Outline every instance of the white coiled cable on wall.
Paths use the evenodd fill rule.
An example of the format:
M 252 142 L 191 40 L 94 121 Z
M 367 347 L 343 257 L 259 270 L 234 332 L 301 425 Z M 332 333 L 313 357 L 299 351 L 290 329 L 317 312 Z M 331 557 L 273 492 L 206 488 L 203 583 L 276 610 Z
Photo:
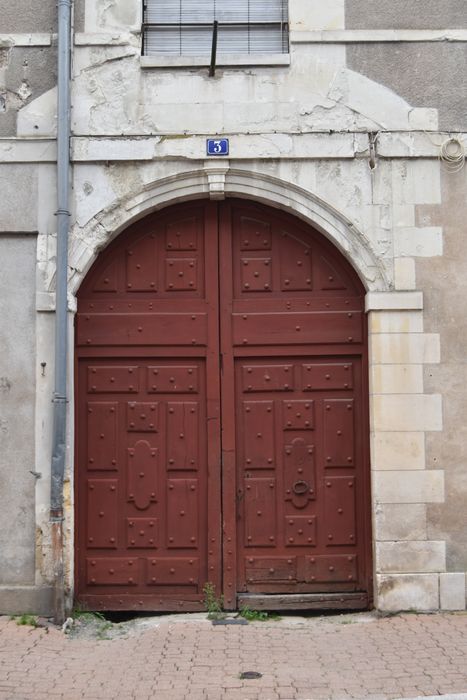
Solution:
M 459 139 L 454 137 L 448 137 L 440 146 L 439 159 L 445 170 L 451 173 L 457 173 L 464 167 L 465 161 L 465 150 L 463 142 Z

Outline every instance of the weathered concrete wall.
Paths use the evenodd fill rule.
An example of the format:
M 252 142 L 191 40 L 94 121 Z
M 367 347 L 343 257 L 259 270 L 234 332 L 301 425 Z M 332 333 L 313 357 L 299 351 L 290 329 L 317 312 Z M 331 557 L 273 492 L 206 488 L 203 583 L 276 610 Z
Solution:
M 84 32 L 85 12 L 85 0 L 74 0 L 73 7 L 73 27 L 75 32 Z
M 1 19 L 0 32 L 5 34 L 20 33 L 43 32 L 55 32 L 57 23 L 56 20 L 56 3 L 52 0 L 44 0 L 40 2 L 29 2 L 29 0 L 21 0 L 18 2 L 11 2 L 11 0 L 0 0 L 0 15 Z
M 347 59 L 349 67 L 394 90 L 414 106 L 434 107 L 439 110 L 440 119 L 439 127 L 446 130 L 467 130 L 467 44 L 422 42 L 418 38 L 415 43 L 364 43 L 347 46 Z M 467 29 L 467 14 L 464 0 L 396 0 L 392 2 L 375 2 L 371 0 L 345 0 L 345 26 L 347 30 L 368 29 L 368 37 L 371 41 L 371 30 L 389 29 L 417 30 Z
M 10 136 L 16 134 L 17 112 L 22 108 L 52 88 L 56 83 L 56 50 L 48 47 L 25 47 L 12 46 L 0 49 L 0 136 Z
M 466 393 L 467 379 L 466 345 L 467 341 L 467 320 L 464 301 L 467 297 L 467 239 L 465 234 L 467 177 L 467 168 L 456 174 L 442 173 L 442 201 L 440 205 L 418 207 L 416 220 L 430 226 L 442 224 L 444 232 L 444 252 L 442 258 L 418 260 L 416 266 L 417 284 L 425 290 L 427 330 L 437 329 L 441 338 L 441 364 L 427 368 L 425 375 L 426 384 L 432 391 L 435 386 L 442 387 L 446 397 L 443 410 L 444 418 L 444 429 L 443 436 L 432 434 L 427 436 L 427 461 L 431 468 L 443 467 L 446 475 L 446 499 L 443 504 L 431 505 L 428 510 L 428 527 L 431 538 L 446 539 L 448 569 L 454 571 L 467 570 L 467 532 L 466 521 L 467 499 L 467 399 Z
M 345 0 L 345 24 L 348 29 L 422 29 L 467 28 L 467 16 L 464 0 L 393 0 L 389 2 L 375 2 L 375 0 Z
M 35 293 L 36 235 L 0 235 L 0 257 L 1 261 L 0 290 L 1 307 L 0 322 L 1 351 L 0 358 L 0 490 L 2 501 L 0 512 L 0 610 L 1 606 L 1 587 L 6 584 L 33 584 L 35 579 L 35 457 L 34 446 L 35 366 Z
M 2 201 L 9 204 L 2 212 L 0 223 L 0 231 L 15 232 L 37 232 L 38 181 L 38 171 L 28 165 L 15 163 L 9 164 L 0 164 L 0 190 L 2 194 Z
M 412 43 L 360 44 L 347 46 L 347 66 L 390 88 L 403 97 L 413 106 L 437 108 L 439 114 L 439 128 L 450 131 L 454 130 L 463 131 L 467 130 L 467 44 L 434 43 Z

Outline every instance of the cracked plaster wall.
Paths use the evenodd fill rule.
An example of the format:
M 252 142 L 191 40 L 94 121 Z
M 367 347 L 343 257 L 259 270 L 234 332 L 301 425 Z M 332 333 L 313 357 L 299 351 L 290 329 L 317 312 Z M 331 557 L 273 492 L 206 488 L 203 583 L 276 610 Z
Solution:
M 0 295 L 1 300 L 8 299 L 8 304 L 2 303 L 0 322 L 1 351 L 0 357 L 0 490 L 3 505 L 0 509 L 0 587 L 6 584 L 33 584 L 35 577 L 35 479 L 35 473 L 34 433 L 35 379 L 35 291 L 36 235 L 15 235 L 1 234 L 0 239 L 1 260 Z
M 347 57 L 348 67 L 395 91 L 414 106 L 436 108 L 439 112 L 439 128 L 449 131 L 467 131 L 467 43 L 418 43 L 363 44 L 347 46 Z
M 18 112 L 56 85 L 56 53 L 55 49 L 43 47 L 5 47 L 0 49 L 0 137 L 16 135 Z
M 392 89 L 413 105 L 420 107 L 432 107 L 439 110 L 439 127 L 446 130 L 467 130 L 467 44 L 423 42 L 409 43 L 394 43 L 365 43 L 347 46 L 347 66 Z M 375 2 L 371 0 L 345 0 L 345 25 L 347 29 L 404 29 L 408 30 L 433 29 L 437 30 L 467 28 L 466 0 L 395 0 L 391 2 Z
M 115 135 L 133 135 L 163 133 L 266 133 L 270 132 L 299 133 L 311 131 L 375 131 L 381 128 L 410 129 L 412 106 L 394 93 L 345 67 L 345 50 L 339 46 L 298 46 L 294 49 L 291 67 L 254 67 L 218 70 L 215 79 L 209 78 L 206 69 L 167 71 L 140 70 L 138 48 L 125 47 L 80 48 L 76 54 L 72 126 L 74 134 Z M 425 128 L 434 127 L 433 117 L 426 113 L 422 122 Z

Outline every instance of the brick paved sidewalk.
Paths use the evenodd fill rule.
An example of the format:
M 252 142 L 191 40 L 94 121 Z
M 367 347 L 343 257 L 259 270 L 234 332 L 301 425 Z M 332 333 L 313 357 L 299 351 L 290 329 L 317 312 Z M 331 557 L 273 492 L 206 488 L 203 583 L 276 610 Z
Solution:
M 324 699 L 365 698 L 380 699 L 467 692 L 467 614 L 411 615 L 382 618 L 366 614 L 329 617 L 288 618 L 275 622 L 257 622 L 244 626 L 215 626 L 199 616 L 152 618 L 131 626 L 120 625 L 113 628 L 126 635 L 107 640 L 86 637 L 82 634 L 66 636 L 59 630 L 20 626 L 6 617 L 0 618 L 0 700 L 96 699 L 215 700 Z M 240 680 L 240 672 L 257 671 L 263 674 L 259 680 Z

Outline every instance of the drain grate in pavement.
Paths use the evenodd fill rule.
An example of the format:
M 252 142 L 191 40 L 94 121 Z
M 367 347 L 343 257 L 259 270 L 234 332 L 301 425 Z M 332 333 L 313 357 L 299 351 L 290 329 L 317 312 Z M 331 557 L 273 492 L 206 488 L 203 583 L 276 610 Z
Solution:
M 256 679 L 261 678 L 263 674 L 259 672 L 253 671 L 247 671 L 240 673 L 240 679 Z

